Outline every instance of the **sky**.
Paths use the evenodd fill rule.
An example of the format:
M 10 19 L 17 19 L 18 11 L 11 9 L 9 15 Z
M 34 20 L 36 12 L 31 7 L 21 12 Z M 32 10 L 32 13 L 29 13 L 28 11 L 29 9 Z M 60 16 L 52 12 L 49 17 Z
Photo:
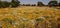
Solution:
M 44 4 L 48 4 L 49 1 L 52 1 L 50 0 L 18 0 L 22 3 L 20 4 L 37 4 L 38 1 L 40 1 L 44 3 Z M 10 2 L 12 0 L 1 0 L 4 1 L 9 1 Z M 56 0 L 59 2 L 60 2 L 60 0 Z

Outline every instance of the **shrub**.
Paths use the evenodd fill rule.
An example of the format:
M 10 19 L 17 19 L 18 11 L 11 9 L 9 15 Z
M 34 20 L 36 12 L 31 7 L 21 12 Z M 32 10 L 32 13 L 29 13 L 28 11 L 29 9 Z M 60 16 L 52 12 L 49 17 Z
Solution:
M 32 4 L 32 6 L 36 6 L 36 4 Z

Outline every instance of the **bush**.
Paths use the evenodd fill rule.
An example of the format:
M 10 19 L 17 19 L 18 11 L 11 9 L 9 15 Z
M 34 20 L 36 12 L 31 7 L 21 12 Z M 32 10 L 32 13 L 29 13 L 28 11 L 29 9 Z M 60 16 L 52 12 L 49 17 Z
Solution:
M 36 6 L 36 4 L 32 4 L 32 6 Z
M 25 4 L 22 5 L 25 6 Z
M 26 6 L 30 6 L 30 4 L 26 4 Z

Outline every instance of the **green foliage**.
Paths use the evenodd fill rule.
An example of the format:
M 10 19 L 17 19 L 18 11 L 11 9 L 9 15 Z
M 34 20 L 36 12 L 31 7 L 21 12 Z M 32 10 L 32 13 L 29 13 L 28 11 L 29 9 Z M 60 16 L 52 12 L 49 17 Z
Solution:
M 10 6 L 11 4 L 12 7 L 16 7 L 20 5 L 20 2 L 17 0 L 13 0 L 10 2 L 4 1 L 0 1 L 0 8 L 5 8 Z
M 47 4 L 50 6 L 57 6 L 58 5 L 57 1 L 51 1 Z
M 43 22 L 45 20 L 43 18 L 39 18 L 35 20 L 38 22 Z
M 12 7 L 16 7 L 20 5 L 19 3 L 21 3 L 17 0 L 12 0 L 11 3 Z
M 6 1 L 0 1 L 0 8 L 4 8 L 9 7 L 10 3 Z
M 44 4 L 42 2 L 38 2 L 37 6 L 44 6 Z
M 0 9 L 2 6 L 2 2 L 0 0 Z
M 60 3 L 59 1 L 59 5 L 60 7 Z
M 4 7 L 9 7 L 10 3 L 9 5 L 9 2 L 5 1 L 6 2 L 2 2 L 2 7 L 3 7 L 6 8 Z

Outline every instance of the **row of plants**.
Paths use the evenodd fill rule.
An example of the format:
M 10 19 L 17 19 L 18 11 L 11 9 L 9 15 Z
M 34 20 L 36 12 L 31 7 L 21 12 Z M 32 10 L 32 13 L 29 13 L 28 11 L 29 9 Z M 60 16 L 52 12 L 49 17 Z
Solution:
M 50 1 L 47 6 L 60 6 L 60 1 L 58 4 L 58 1 Z M 45 5 L 41 2 L 37 2 L 39 3 L 36 5 L 40 6 L 44 6 Z
M 58 4 L 58 1 L 51 1 L 46 5 L 42 2 L 38 1 L 37 4 L 38 5 L 34 4 L 30 5 L 31 4 L 23 4 L 22 6 L 60 6 L 60 1 Z

